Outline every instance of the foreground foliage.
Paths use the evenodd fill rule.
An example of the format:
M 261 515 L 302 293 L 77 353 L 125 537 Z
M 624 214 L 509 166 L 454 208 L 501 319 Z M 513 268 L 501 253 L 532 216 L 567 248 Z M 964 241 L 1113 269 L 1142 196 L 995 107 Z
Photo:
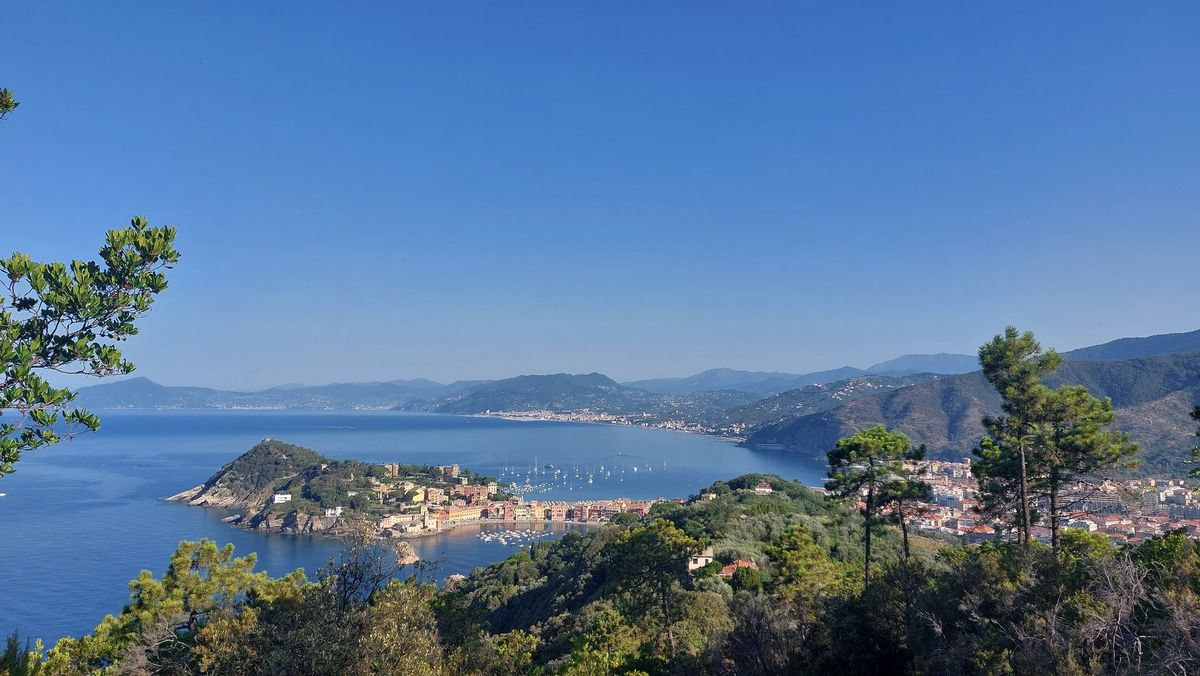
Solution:
M 897 528 L 879 524 L 873 554 L 878 571 L 864 590 L 863 519 L 808 488 L 770 476 L 750 475 L 711 486 L 685 505 L 662 505 L 646 519 L 632 518 L 535 546 L 438 589 L 421 580 L 422 569 L 402 580 L 389 547 L 360 535 L 349 539 L 343 554 L 309 580 L 301 570 L 275 580 L 254 571 L 254 555 L 240 558 L 210 542 L 182 543 L 161 578 L 145 572 L 131 583 L 131 603 L 84 637 L 63 639 L 47 651 L 11 636 L 0 673 L 315 674 L 670 674 L 881 673 L 1194 673 L 1200 669 L 1200 548 L 1182 532 L 1171 532 L 1137 546 L 1115 547 L 1101 536 L 1065 529 L 1057 558 L 1047 545 L 1000 541 L 967 547 L 914 535 L 907 566 Z M 711 545 L 717 562 L 688 573 L 688 556 Z M 724 578 L 716 573 L 736 560 L 753 563 Z M 762 480 L 772 485 L 770 495 L 752 490 Z
M 75 395 L 69 388 L 52 386 L 41 374 L 52 372 L 96 376 L 122 375 L 131 372 L 135 366 L 123 357 L 116 344 L 137 333 L 135 321 L 149 311 L 156 296 L 167 288 L 165 270 L 178 261 L 179 253 L 172 247 L 176 233 L 174 227 L 151 227 L 145 218 L 135 217 L 128 228 L 107 231 L 99 262 L 41 263 L 20 252 L 0 261 L 0 381 L 0 477 L 13 472 L 21 454 L 58 442 L 64 429 L 97 430 L 101 421 L 92 413 L 69 406 Z M 0 90 L 0 116 L 4 113 L 6 90 Z

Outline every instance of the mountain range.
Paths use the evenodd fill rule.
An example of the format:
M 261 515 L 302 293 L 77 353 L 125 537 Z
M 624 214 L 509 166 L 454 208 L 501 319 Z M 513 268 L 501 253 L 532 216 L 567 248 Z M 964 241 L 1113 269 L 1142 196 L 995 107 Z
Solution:
M 998 412 L 999 397 L 977 370 L 975 359 L 964 354 L 905 355 L 864 369 L 846 367 L 805 374 L 714 369 L 690 376 L 619 383 L 600 373 L 528 375 L 493 381 L 462 381 L 449 384 L 412 380 L 308 386 L 288 385 L 250 393 L 193 387 L 166 387 L 142 377 L 79 389 L 78 405 L 90 408 L 260 408 L 323 409 L 384 408 L 452 414 L 543 413 L 705 432 L 742 439 L 746 446 L 821 455 L 838 439 L 866 426 L 881 424 L 904 432 L 939 457 L 966 456 L 982 434 L 981 417 Z M 1194 424 L 1187 415 L 1200 395 L 1200 331 L 1123 339 L 1064 353 L 1065 363 L 1047 382 L 1052 385 L 1083 384 L 1098 396 L 1111 396 L 1118 412 L 1117 426 L 1132 433 L 1143 446 L 1147 471 L 1180 472 L 1181 462 L 1193 443 Z
M 711 369 L 688 377 L 651 379 L 627 382 L 628 386 L 660 394 L 680 394 L 722 389 L 735 390 L 766 396 L 813 385 L 826 384 L 866 375 L 903 376 L 921 373 L 948 374 L 966 373 L 978 369 L 977 356 L 941 353 L 937 354 L 909 354 L 876 364 L 866 369 L 849 366 L 802 374 L 778 372 L 742 371 L 725 368 Z
M 412 400 L 444 396 L 477 385 L 480 381 L 466 381 L 444 384 L 426 380 L 399 380 L 383 382 L 343 383 L 319 386 L 290 385 L 250 392 L 181 386 L 164 386 L 142 376 L 124 380 L 79 388 L 76 404 L 87 408 L 110 409 L 328 409 L 389 408 Z
M 1066 363 L 1046 381 L 1049 386 L 1084 385 L 1096 396 L 1111 398 L 1117 411 L 1116 428 L 1130 432 L 1143 447 L 1144 471 L 1178 473 L 1194 442 L 1195 423 L 1187 415 L 1200 397 L 1200 331 L 1190 333 L 1127 339 L 1065 353 Z M 859 397 L 823 411 L 808 413 L 762 426 L 749 432 L 744 445 L 764 449 L 776 448 L 813 455 L 824 453 L 841 437 L 865 427 L 881 424 L 908 434 L 916 443 L 926 444 L 933 456 L 951 457 L 967 455 L 983 434 L 981 417 L 999 412 L 999 396 L 979 372 L 937 378 L 910 386 Z
M 446 405 L 446 412 L 466 412 L 480 407 L 471 405 L 505 388 L 519 404 L 519 392 L 525 391 L 532 401 L 543 401 L 548 409 L 576 406 L 565 402 L 553 407 L 556 396 L 579 395 L 578 386 L 622 387 L 657 394 L 685 395 L 716 391 L 735 391 L 763 397 L 815 384 L 825 384 L 867 374 L 906 375 L 921 372 L 948 374 L 960 373 L 974 369 L 975 358 L 967 355 L 933 355 L 907 355 L 864 369 L 849 366 L 803 374 L 745 371 L 723 368 L 713 369 L 687 377 L 643 380 L 619 384 L 603 375 L 594 373 L 571 376 L 577 381 L 574 389 L 567 381 L 568 374 L 530 375 L 495 381 L 461 381 L 445 384 L 423 379 L 317 385 L 286 384 L 258 391 L 244 391 L 184 386 L 164 386 L 144 377 L 140 377 L 79 388 L 77 404 L 85 407 L 104 409 L 238 408 L 295 409 L 419 408 L 418 402 L 448 404 L 453 395 L 479 388 L 481 397 L 473 398 L 464 394 L 460 411 Z

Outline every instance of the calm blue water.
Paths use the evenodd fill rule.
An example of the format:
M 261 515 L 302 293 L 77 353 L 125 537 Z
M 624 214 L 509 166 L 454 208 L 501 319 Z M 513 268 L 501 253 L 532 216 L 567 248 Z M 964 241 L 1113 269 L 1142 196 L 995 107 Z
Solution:
M 311 573 L 336 552 L 337 544 L 324 538 L 253 534 L 222 524 L 219 513 L 159 500 L 202 482 L 216 470 L 266 436 L 309 447 L 329 457 L 384 462 L 459 464 L 493 476 L 518 466 L 524 475 L 535 463 L 593 470 L 594 483 L 573 479 L 533 498 L 542 499 L 685 497 L 714 481 L 753 471 L 769 472 L 815 485 L 822 480 L 824 465 L 788 454 L 751 451 L 712 437 L 615 426 L 379 412 L 171 412 L 104 412 L 102 430 L 25 456 L 14 474 L 0 481 L 0 524 L 0 634 L 18 628 L 25 635 L 53 640 L 90 631 L 106 613 L 117 613 L 128 598 L 128 582 L 145 568 L 161 573 L 178 541 L 205 538 L 235 545 L 236 554 L 258 553 L 258 568 L 277 576 L 300 566 Z M 466 573 L 512 554 L 516 547 L 478 539 L 480 526 L 411 541 L 422 559 L 444 561 L 436 574 Z M 545 529 L 561 535 L 567 528 L 547 525 Z

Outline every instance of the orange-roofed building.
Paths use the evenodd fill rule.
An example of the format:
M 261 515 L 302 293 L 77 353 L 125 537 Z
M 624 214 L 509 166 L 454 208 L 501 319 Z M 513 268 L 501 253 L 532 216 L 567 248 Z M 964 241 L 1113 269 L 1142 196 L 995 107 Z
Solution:
M 749 568 L 757 570 L 758 568 L 754 561 L 739 559 L 732 563 L 723 567 L 718 574 L 718 576 L 727 578 L 732 577 L 738 568 Z

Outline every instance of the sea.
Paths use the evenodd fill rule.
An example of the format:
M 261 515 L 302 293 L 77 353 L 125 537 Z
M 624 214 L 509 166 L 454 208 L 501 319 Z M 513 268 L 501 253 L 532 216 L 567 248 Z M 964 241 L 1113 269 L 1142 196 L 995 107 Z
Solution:
M 300 567 L 311 574 L 338 552 L 339 543 L 326 537 L 261 534 L 236 529 L 220 521 L 226 513 L 161 500 L 198 484 L 265 437 L 308 447 L 334 459 L 429 464 L 454 464 L 532 489 L 527 498 L 543 500 L 688 497 L 717 480 L 752 472 L 774 473 L 812 486 L 822 483 L 825 464 L 786 452 L 749 450 L 723 439 L 687 433 L 610 425 L 374 411 L 101 411 L 102 429 L 25 455 L 14 473 L 0 482 L 0 634 L 18 630 L 22 637 L 42 638 L 49 646 L 61 636 L 88 634 L 107 613 L 118 614 L 129 598 L 128 583 L 144 568 L 161 575 L 179 541 L 206 538 L 235 545 L 235 555 L 257 553 L 257 568 L 278 576 Z M 508 526 L 486 523 L 409 541 L 423 560 L 437 563 L 428 575 L 436 581 L 505 559 L 533 540 L 558 537 L 579 526 L 552 524 Z M 494 537 L 509 529 L 540 531 L 533 537 Z

